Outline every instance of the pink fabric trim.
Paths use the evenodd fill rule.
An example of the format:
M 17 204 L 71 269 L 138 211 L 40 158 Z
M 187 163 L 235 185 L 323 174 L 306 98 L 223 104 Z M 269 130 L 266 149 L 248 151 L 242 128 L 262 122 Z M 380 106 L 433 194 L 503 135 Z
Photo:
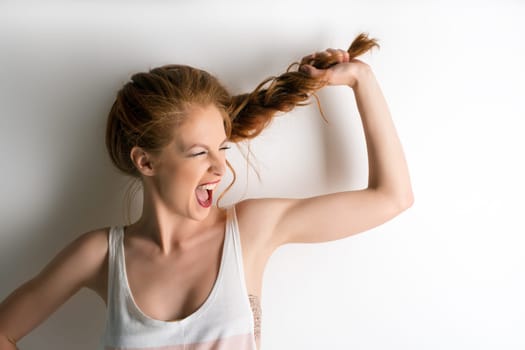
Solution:
M 104 350 L 229 350 L 233 349 L 238 350 L 249 349 L 249 350 L 253 349 L 253 334 L 242 334 L 240 335 L 232 336 L 227 338 L 219 339 L 212 341 L 187 344 L 182 344 L 170 346 L 154 347 L 114 347 L 106 346 Z

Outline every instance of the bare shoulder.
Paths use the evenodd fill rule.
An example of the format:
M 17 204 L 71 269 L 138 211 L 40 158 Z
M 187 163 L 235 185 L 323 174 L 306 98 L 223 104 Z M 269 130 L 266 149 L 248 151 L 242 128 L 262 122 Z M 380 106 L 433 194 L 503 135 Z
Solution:
M 108 243 L 109 227 L 93 229 L 92 230 L 79 235 L 58 253 L 55 257 L 42 271 L 36 278 L 47 278 L 51 275 L 60 274 L 65 278 L 76 280 L 78 284 L 78 288 L 85 287 L 92 289 L 98 293 L 103 286 L 104 279 L 107 275 L 106 270 L 108 250 Z
M 236 210 L 239 227 L 240 232 L 243 238 L 248 244 L 252 243 L 259 247 L 267 247 L 271 250 L 276 248 L 272 238 L 274 234 L 276 226 L 292 203 L 296 200 L 292 199 L 282 198 L 259 198 L 257 199 L 250 199 L 244 200 L 236 204 Z
M 84 286 L 99 292 L 100 284 L 105 281 L 108 252 L 108 245 L 109 227 L 105 227 L 92 230 L 84 233 L 79 236 L 72 242 L 68 248 L 78 257 L 75 260 L 79 259 L 89 266 L 91 271 L 89 278 L 86 279 Z
M 98 228 L 84 233 L 80 235 L 72 242 L 70 246 L 78 251 L 87 254 L 88 257 L 96 258 L 98 256 L 106 254 L 108 249 L 108 245 L 109 227 L 105 227 L 103 228 Z
M 20 339 L 51 315 L 61 305 L 83 287 L 87 287 L 94 290 L 104 298 L 105 278 L 106 272 L 108 244 L 108 228 L 90 231 L 80 235 L 67 245 L 34 277 L 19 287 L 0 303 L 0 333 L 10 334 L 14 339 Z
M 93 264 L 100 263 L 106 255 L 108 250 L 108 242 L 109 228 L 100 228 L 89 231 L 79 235 L 68 245 L 60 252 L 58 256 L 75 256 L 75 260 L 80 259 L 87 264 Z
M 251 226 L 257 226 L 263 230 L 267 230 L 271 228 L 283 213 L 293 200 L 292 199 L 278 198 L 258 198 L 256 199 L 250 199 L 244 200 L 236 204 L 236 211 L 239 224 L 242 222 L 249 222 Z

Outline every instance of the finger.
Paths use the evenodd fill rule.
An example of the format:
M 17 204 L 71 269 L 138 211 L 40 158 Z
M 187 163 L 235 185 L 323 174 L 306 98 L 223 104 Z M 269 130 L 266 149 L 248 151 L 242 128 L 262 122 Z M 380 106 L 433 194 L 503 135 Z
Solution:
M 331 55 L 331 53 L 326 50 L 324 51 L 316 52 L 315 55 L 316 58 L 321 58 L 330 57 Z
M 315 53 L 308 55 L 302 58 L 301 63 L 302 64 L 308 64 L 312 63 L 315 58 Z
M 327 50 L 324 51 L 316 53 L 316 57 L 314 61 L 310 63 L 312 64 L 312 65 L 319 69 L 325 69 L 329 67 L 334 64 L 338 63 L 337 58 L 331 53 Z
M 342 62 L 348 62 L 350 61 L 350 57 L 348 51 L 342 51 L 344 52 L 343 57 L 344 55 L 344 61 Z
M 324 61 L 328 60 L 332 56 L 329 52 L 325 51 L 319 51 L 304 57 L 301 61 L 301 65 L 304 64 L 309 65 L 313 65 L 318 61 Z
M 299 71 L 300 71 L 312 77 L 317 78 L 322 77 L 327 74 L 325 70 L 318 69 L 313 66 L 308 64 L 304 64 L 299 67 Z
M 326 51 L 330 53 L 332 57 L 336 59 L 339 62 L 344 62 L 345 58 L 345 51 L 343 50 L 330 48 L 326 50 Z

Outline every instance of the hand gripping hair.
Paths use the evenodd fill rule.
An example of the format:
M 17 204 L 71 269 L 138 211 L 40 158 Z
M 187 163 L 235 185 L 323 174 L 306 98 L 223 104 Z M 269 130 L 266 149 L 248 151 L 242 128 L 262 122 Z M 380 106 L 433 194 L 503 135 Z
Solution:
M 315 96 L 315 92 L 327 84 L 321 78 L 314 78 L 303 72 L 290 70 L 295 66 L 299 67 L 299 63 L 295 62 L 290 65 L 287 71 L 279 76 L 266 79 L 255 88 L 251 93 L 233 96 L 229 110 L 229 114 L 232 122 L 231 141 L 235 142 L 253 138 L 260 134 L 269 124 L 276 112 L 290 112 L 294 107 L 308 105 L 311 94 Z M 374 47 L 379 47 L 376 39 L 369 39 L 366 33 L 361 33 L 354 40 L 347 51 L 351 60 L 366 53 Z M 307 63 L 319 69 L 326 69 L 338 63 L 333 57 L 316 57 Z M 270 84 L 267 88 L 263 86 Z

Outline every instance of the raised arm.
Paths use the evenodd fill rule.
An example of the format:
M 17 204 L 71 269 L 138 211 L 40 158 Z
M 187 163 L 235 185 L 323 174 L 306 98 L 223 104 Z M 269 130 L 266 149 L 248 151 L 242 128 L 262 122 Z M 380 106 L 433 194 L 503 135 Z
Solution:
M 80 236 L 65 248 L 35 277 L 25 283 L 10 294 L 0 305 L 0 350 L 11 350 L 16 348 L 13 343 L 19 340 L 47 318 L 61 305 L 82 287 L 97 288 L 104 271 L 107 248 L 107 234 L 102 230 L 90 232 Z
M 304 57 L 301 70 L 312 76 L 321 77 L 330 85 L 346 85 L 353 89 L 363 125 L 367 145 L 369 172 L 368 185 L 364 190 L 342 192 L 304 199 L 266 199 L 248 200 L 239 204 L 239 210 L 246 222 L 257 223 L 258 227 L 262 227 L 258 240 L 272 249 L 284 243 L 297 242 L 320 242 L 343 238 L 379 225 L 392 218 L 412 205 L 413 198 L 407 165 L 386 101 L 371 68 L 363 62 L 355 59 L 350 61 L 347 53 L 341 50 L 331 50 Z M 339 63 L 328 69 L 317 69 L 306 63 L 313 62 L 317 56 L 336 56 Z

